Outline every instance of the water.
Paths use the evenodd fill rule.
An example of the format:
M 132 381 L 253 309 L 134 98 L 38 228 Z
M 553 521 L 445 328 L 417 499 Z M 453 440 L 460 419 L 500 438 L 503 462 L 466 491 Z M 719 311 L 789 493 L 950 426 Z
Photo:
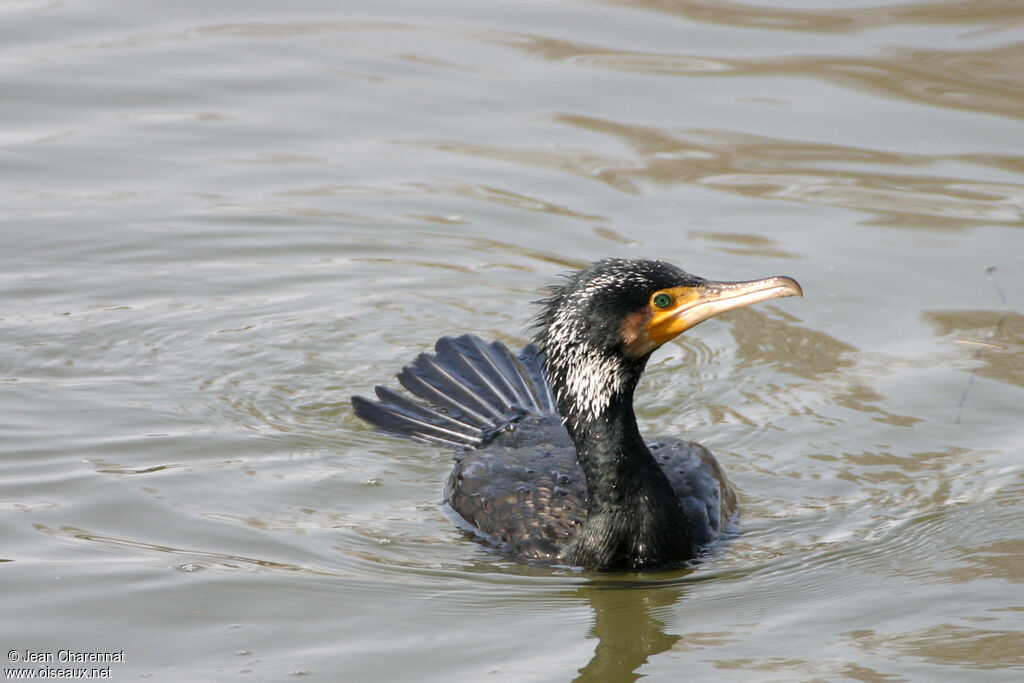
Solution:
M 0 377 L 3 645 L 17 653 L 124 652 L 109 668 L 114 679 L 215 681 L 236 678 L 330 680 L 736 680 L 1012 680 L 1024 669 L 1024 469 L 1020 461 L 1024 392 L 1024 11 L 1014 2 L 892 4 L 544 3 L 52 3 L 27 0 L 0 6 L 0 198 Z M 610 256 L 662 256 L 709 278 L 740 279 L 787 273 L 802 282 L 807 298 L 774 302 L 708 322 L 658 353 L 640 390 L 638 410 L 645 433 L 693 436 L 715 450 L 741 494 L 743 533 L 694 571 L 611 576 L 512 564 L 459 534 L 438 505 L 450 454 L 369 432 L 350 412 L 348 395 L 368 392 L 444 333 L 470 332 L 520 346 L 542 288 L 567 269 Z

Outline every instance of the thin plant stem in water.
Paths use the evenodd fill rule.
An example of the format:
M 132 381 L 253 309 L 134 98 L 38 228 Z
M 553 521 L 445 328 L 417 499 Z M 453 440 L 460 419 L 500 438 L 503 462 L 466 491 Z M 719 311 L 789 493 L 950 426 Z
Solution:
M 965 404 L 981 365 L 980 359 L 987 348 L 1004 348 L 1000 345 L 989 342 L 969 342 L 965 340 L 957 340 L 963 343 L 972 343 L 978 346 L 974 359 L 975 363 L 970 375 L 966 386 L 958 405 L 958 409 L 955 424 L 960 424 Z M 989 340 L 996 338 L 1000 333 L 1008 314 L 1008 302 L 1004 292 L 995 279 L 995 274 L 999 268 L 995 266 L 990 266 L 986 271 L 986 278 L 995 290 L 1003 307 L 1003 311 L 993 329 L 986 335 Z

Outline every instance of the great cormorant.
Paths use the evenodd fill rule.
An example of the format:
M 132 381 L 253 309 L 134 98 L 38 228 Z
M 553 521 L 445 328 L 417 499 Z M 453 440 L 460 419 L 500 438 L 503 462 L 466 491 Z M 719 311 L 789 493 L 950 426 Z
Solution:
M 664 261 L 605 259 L 571 275 L 543 300 L 534 341 L 515 356 L 503 345 L 470 336 L 438 339 L 435 354 L 422 354 L 398 375 L 399 382 L 420 401 L 378 385 L 376 402 L 355 395 L 352 399 L 356 415 L 385 431 L 456 448 L 455 465 L 445 485 L 445 500 L 473 531 L 518 560 L 555 562 L 602 570 L 635 570 L 671 566 L 691 560 L 721 536 L 736 508 L 736 498 L 716 459 L 701 444 L 669 438 L 646 443 L 639 432 L 633 407 L 634 390 L 653 351 L 688 328 L 723 312 L 769 299 L 803 294 L 797 281 L 783 276 L 746 282 L 714 282 L 692 275 Z

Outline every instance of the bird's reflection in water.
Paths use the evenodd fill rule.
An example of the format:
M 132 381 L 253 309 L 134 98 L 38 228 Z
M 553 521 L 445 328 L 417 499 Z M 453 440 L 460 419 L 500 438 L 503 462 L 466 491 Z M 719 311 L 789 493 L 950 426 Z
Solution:
M 577 593 L 591 604 L 594 612 L 593 625 L 586 636 L 598 640 L 591 661 L 579 671 L 578 682 L 633 681 L 641 677 L 638 671 L 653 656 L 671 649 L 681 636 L 666 632 L 666 622 L 657 615 L 684 597 L 687 588 L 680 583 L 634 581 L 601 581 L 579 588 Z

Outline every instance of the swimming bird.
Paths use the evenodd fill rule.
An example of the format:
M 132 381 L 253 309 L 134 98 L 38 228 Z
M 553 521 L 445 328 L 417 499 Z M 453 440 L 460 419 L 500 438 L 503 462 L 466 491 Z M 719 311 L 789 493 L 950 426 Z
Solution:
M 634 392 L 652 352 L 680 333 L 720 313 L 772 298 L 803 295 L 799 283 L 785 276 L 742 282 L 709 281 L 660 260 L 604 259 L 570 275 L 542 300 L 533 341 L 514 356 L 503 344 L 468 335 L 438 339 L 434 354 L 422 353 L 396 376 L 413 398 L 382 386 L 376 387 L 377 401 L 352 396 L 355 414 L 383 431 L 456 448 L 455 465 L 444 486 L 445 502 L 458 517 L 456 522 L 517 560 L 573 565 L 595 570 L 641 570 L 674 566 L 694 559 L 722 535 L 737 510 L 735 495 L 716 459 L 699 443 L 670 438 L 647 442 L 640 435 L 633 406 Z

